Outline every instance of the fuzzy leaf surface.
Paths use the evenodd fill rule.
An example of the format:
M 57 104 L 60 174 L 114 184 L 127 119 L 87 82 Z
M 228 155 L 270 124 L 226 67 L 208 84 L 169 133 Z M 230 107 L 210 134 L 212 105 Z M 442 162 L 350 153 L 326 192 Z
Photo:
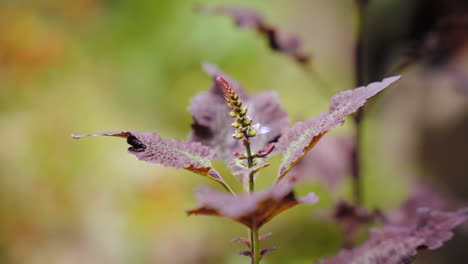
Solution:
M 156 163 L 161 165 L 178 169 L 182 168 L 191 171 L 200 175 L 208 177 L 219 182 L 224 182 L 219 173 L 213 169 L 210 161 L 213 157 L 214 153 L 212 149 L 197 142 L 172 140 L 166 140 L 154 133 L 148 132 L 122 131 L 116 131 L 114 132 L 103 132 L 91 134 L 73 135 L 71 137 L 78 139 L 87 136 L 110 136 L 126 138 L 127 142 L 131 147 L 127 150 L 139 159 L 151 163 Z
M 415 224 L 410 226 L 387 226 L 380 229 L 372 231 L 370 239 L 362 245 L 351 250 L 342 250 L 338 255 L 327 260 L 322 261 L 321 264 L 407 264 L 412 263 L 418 251 L 424 249 L 436 249 L 441 247 L 443 243 L 452 238 L 453 235 L 452 230 L 468 218 L 468 208 L 453 212 L 445 212 L 421 208 L 418 212 L 417 220 Z
M 275 92 L 262 92 L 251 96 L 245 93 L 239 83 L 220 70 L 216 65 L 204 63 L 204 68 L 208 75 L 213 78 L 213 83 L 209 91 L 200 93 L 192 99 L 189 106 L 189 110 L 193 117 L 194 122 L 192 126 L 191 139 L 213 148 L 216 153 L 216 157 L 229 162 L 234 158 L 233 152 L 244 152 L 244 147 L 240 141 L 232 138 L 235 129 L 230 124 L 234 121 L 228 114 L 230 110 L 226 103 L 221 89 L 214 79 L 220 75 L 229 82 L 240 95 L 244 105 L 248 108 L 248 116 L 252 118 L 252 123 L 260 125 L 259 131 L 266 130 L 266 133 L 258 133 L 257 136 L 251 139 L 251 143 L 252 151 L 255 152 L 262 149 L 271 142 L 276 141 L 289 124 L 289 120 L 286 113 L 280 106 L 280 102 Z
M 344 123 L 344 116 L 353 113 L 362 106 L 367 100 L 399 79 L 400 76 L 387 78 L 380 82 L 376 82 L 372 83 L 367 86 L 359 87 L 355 89 L 341 92 L 332 97 L 329 110 L 311 119 L 297 123 L 282 135 L 277 144 L 276 149 L 284 154 L 280 167 L 278 180 L 284 177 L 289 170 L 300 161 L 309 150 L 313 148 L 326 132 Z
M 311 193 L 299 199 L 295 197 L 291 183 L 279 183 L 268 189 L 261 191 L 257 191 L 251 194 L 244 194 L 237 196 L 233 196 L 227 193 L 222 193 L 211 189 L 207 187 L 200 188 L 196 193 L 196 197 L 200 206 L 196 209 L 188 211 L 188 215 L 209 215 L 220 216 L 232 219 L 241 223 L 251 228 L 258 228 L 260 227 L 282 212 L 300 203 L 306 203 L 313 204 L 318 202 L 318 198 L 315 194 Z

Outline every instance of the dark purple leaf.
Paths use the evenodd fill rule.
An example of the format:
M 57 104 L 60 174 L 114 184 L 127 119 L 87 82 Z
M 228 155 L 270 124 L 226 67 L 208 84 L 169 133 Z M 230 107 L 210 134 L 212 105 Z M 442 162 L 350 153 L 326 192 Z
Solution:
M 260 150 L 279 137 L 284 130 L 289 124 L 286 112 L 280 107 L 279 99 L 274 92 L 263 92 L 250 96 L 245 93 L 237 82 L 234 81 L 220 70 L 214 64 L 205 64 L 204 67 L 207 72 L 213 79 L 213 84 L 211 88 L 208 92 L 203 92 L 194 97 L 190 103 L 189 110 L 194 118 L 193 130 L 191 134 L 192 140 L 199 142 L 205 145 L 210 146 L 216 151 L 217 157 L 230 162 L 234 157 L 233 153 L 246 151 L 241 141 L 232 139 L 232 135 L 235 129 L 231 126 L 233 119 L 227 115 L 230 110 L 225 101 L 221 89 L 216 82 L 214 78 L 220 76 L 227 80 L 241 96 L 243 103 L 248 109 L 248 116 L 252 118 L 252 122 L 259 125 L 257 136 L 251 139 L 251 146 L 254 153 Z
M 359 232 L 363 228 L 368 224 L 372 223 L 376 218 L 378 216 L 377 212 L 372 213 L 362 207 L 358 205 L 351 204 L 345 201 L 341 200 L 335 206 L 335 210 L 333 214 L 334 219 L 340 226 L 343 232 L 343 247 L 348 248 L 353 247 L 356 236 Z
M 300 51 L 300 42 L 298 36 L 287 35 L 265 22 L 259 14 L 255 11 L 250 9 L 222 6 L 211 8 L 203 6 L 199 6 L 198 10 L 202 13 L 207 14 L 218 14 L 230 16 L 234 19 L 237 26 L 241 28 L 246 28 L 254 30 L 267 39 L 270 47 L 273 50 L 287 55 L 293 57 L 298 62 L 304 64 L 308 63 L 311 56 Z
M 313 204 L 318 201 L 318 197 L 313 192 L 297 200 L 292 190 L 292 184 L 288 182 L 284 182 L 276 184 L 270 188 L 262 191 L 257 191 L 251 194 L 243 194 L 238 196 L 234 196 L 226 193 L 221 193 L 206 187 L 202 187 L 196 194 L 200 207 L 196 209 L 188 211 L 189 215 L 196 214 L 221 216 L 235 220 L 251 228 L 259 228 L 280 213 L 300 203 L 306 203 Z
M 417 219 L 413 225 L 407 226 L 388 226 L 371 232 L 371 236 L 369 240 L 362 245 L 351 250 L 343 250 L 336 256 L 327 260 L 322 261 L 320 264 L 408 264 L 413 261 L 418 251 L 424 249 L 436 249 L 440 247 L 453 236 L 452 230 L 464 221 L 468 219 L 468 208 L 454 212 L 445 212 L 421 208 L 418 212 Z
M 260 259 L 262 259 L 266 254 L 275 250 L 277 249 L 275 248 L 267 248 L 262 250 L 261 249 L 260 255 Z
M 342 182 L 343 178 L 351 174 L 351 156 L 355 146 L 351 139 L 347 137 L 325 137 L 324 139 L 320 140 L 311 152 L 292 168 L 288 175 L 293 181 L 299 181 L 317 178 L 319 180 L 328 186 L 333 189 Z
M 250 258 L 252 258 L 252 253 L 249 249 L 249 251 L 242 251 L 238 253 L 241 255 L 246 256 Z
M 279 140 L 276 146 L 277 150 L 283 153 L 283 156 L 279 172 L 278 180 L 285 176 L 288 171 L 301 160 L 308 151 L 320 140 L 322 136 L 330 130 L 338 126 L 343 124 L 345 115 L 351 114 L 361 107 L 370 98 L 400 78 L 399 76 L 384 79 L 382 82 L 376 82 L 372 83 L 367 86 L 359 87 L 355 89 L 341 92 L 332 97 L 329 109 L 328 111 L 306 121 L 296 123 L 293 127 L 284 133 Z
M 212 149 L 197 142 L 170 140 L 166 140 L 153 133 L 149 132 L 122 131 L 104 132 L 91 134 L 75 135 L 71 137 L 78 139 L 87 136 L 110 136 L 126 138 L 128 143 L 132 146 L 127 150 L 139 159 L 151 163 L 156 163 L 165 166 L 179 169 L 182 168 L 210 178 L 219 182 L 224 183 L 219 173 L 213 169 L 210 161 L 213 157 L 214 153 Z

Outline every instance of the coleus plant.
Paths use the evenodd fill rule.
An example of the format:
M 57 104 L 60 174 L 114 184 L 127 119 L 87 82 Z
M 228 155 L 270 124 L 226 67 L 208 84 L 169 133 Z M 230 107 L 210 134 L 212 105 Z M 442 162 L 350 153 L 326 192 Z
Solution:
M 303 159 L 329 131 L 343 124 L 346 116 L 354 113 L 372 97 L 398 80 L 400 76 L 386 78 L 381 81 L 338 93 L 332 97 L 328 110 L 310 119 L 296 123 L 290 129 L 287 113 L 281 108 L 279 99 L 274 92 L 263 92 L 251 95 L 246 92 L 239 83 L 211 63 L 204 63 L 203 68 L 213 80 L 211 88 L 195 96 L 190 103 L 189 110 L 194 120 L 189 140 L 164 139 L 154 133 L 148 132 L 125 131 L 103 132 L 91 134 L 73 135 L 74 139 L 89 136 L 111 136 L 125 138 L 130 146 L 127 150 L 141 160 L 179 169 L 184 169 L 208 178 L 220 184 L 224 191 L 215 190 L 203 185 L 195 194 L 199 207 L 186 211 L 190 215 L 206 215 L 226 217 L 242 224 L 249 229 L 250 237 L 234 239 L 247 245 L 247 250 L 239 253 L 249 257 L 252 264 L 259 264 L 264 255 L 275 248 L 261 249 L 260 242 L 272 233 L 258 234 L 261 228 L 279 214 L 299 204 L 316 204 L 320 199 L 312 192 L 298 199 L 293 191 L 294 185 L 299 184 L 311 161 Z M 411 263 L 419 249 L 437 249 L 452 236 L 452 229 L 468 218 L 468 209 L 463 209 L 450 212 L 426 208 L 426 204 L 415 203 L 411 198 L 402 207 L 387 215 L 378 211 L 370 212 L 358 204 L 351 204 L 344 201 L 338 202 L 333 216 L 343 227 L 346 248 L 336 256 L 322 261 L 321 264 L 402 264 Z M 272 49 L 290 56 L 303 65 L 309 63 L 309 56 L 299 51 L 299 41 L 297 37 L 287 36 L 268 24 L 254 11 L 227 7 L 211 8 L 199 7 L 200 12 L 226 14 L 233 17 L 239 27 L 252 28 L 267 38 Z M 274 154 L 282 155 L 275 183 L 265 190 L 255 190 L 256 174 L 269 165 L 268 160 Z M 212 160 L 223 160 L 242 183 L 245 192 L 236 193 L 211 164 Z M 353 236 L 359 226 L 377 221 L 383 223 L 384 227 L 372 231 L 368 241 L 352 250 L 348 248 L 353 245 Z M 337 170 L 330 164 L 325 164 L 324 169 L 334 175 L 352 167 L 349 163 Z M 429 199 L 432 193 L 426 192 L 417 201 Z M 331 156 L 338 156 L 341 148 L 334 148 Z M 353 152 L 353 146 L 350 142 L 344 151 Z M 346 153 L 337 160 L 348 162 Z M 316 161 L 323 155 L 318 150 Z

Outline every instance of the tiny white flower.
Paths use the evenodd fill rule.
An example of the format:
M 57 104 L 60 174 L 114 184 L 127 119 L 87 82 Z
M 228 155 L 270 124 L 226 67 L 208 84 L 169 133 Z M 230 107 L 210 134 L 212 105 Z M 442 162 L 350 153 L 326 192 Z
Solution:
M 257 132 L 257 134 L 265 134 L 270 132 L 272 130 L 269 127 L 265 126 L 261 126 L 260 123 L 257 123 L 252 126 Z

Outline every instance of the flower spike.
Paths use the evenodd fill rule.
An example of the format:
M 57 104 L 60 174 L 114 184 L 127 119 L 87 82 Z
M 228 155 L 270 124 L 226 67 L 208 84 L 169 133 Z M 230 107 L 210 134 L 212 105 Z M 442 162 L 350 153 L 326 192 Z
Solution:
M 235 119 L 232 125 L 236 130 L 233 136 L 236 139 L 240 140 L 244 138 L 247 138 L 256 136 L 256 130 L 251 126 L 252 122 L 251 118 L 247 116 L 248 109 L 242 106 L 242 101 L 239 95 L 232 85 L 222 77 L 218 76 L 215 81 L 221 86 L 223 93 L 225 99 L 228 105 L 232 110 L 229 115 Z

